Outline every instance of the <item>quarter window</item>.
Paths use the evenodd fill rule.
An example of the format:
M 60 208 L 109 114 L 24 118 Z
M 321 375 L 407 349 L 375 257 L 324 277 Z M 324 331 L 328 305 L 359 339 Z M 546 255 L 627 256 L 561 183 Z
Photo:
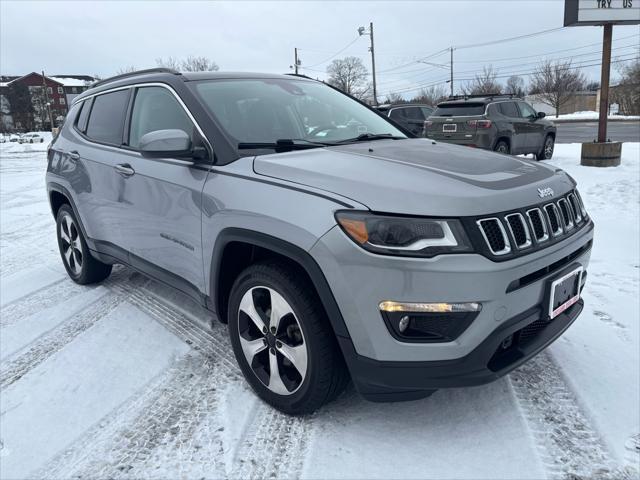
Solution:
M 90 110 L 91 108 L 91 100 L 87 100 L 82 103 L 82 110 L 81 110 L 76 124 L 78 130 L 84 133 L 86 129 Z
M 110 144 L 121 145 L 122 141 L 125 112 L 129 97 L 129 90 L 120 90 L 113 92 L 99 95 L 94 98 L 93 106 L 86 131 L 86 135 L 93 140 Z
M 193 141 L 193 124 L 182 107 L 170 91 L 162 87 L 144 87 L 137 90 L 131 118 L 129 145 L 134 148 L 138 148 L 143 135 L 156 130 L 173 129 L 178 129 L 187 133 Z

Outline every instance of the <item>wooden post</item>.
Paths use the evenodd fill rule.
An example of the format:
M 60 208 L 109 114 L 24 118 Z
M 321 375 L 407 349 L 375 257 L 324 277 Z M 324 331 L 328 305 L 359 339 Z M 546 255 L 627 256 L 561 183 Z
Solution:
M 601 77 L 601 84 L 599 110 L 598 143 L 603 143 L 607 141 L 607 127 L 609 100 L 610 64 L 611 66 L 612 24 L 609 23 L 604 25 L 602 60 Z

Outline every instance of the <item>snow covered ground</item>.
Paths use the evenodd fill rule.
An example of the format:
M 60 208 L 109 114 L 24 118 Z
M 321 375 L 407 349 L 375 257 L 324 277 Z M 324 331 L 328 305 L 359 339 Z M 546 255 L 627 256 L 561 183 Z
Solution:
M 599 118 L 599 113 L 595 111 L 582 111 L 569 114 L 562 114 L 557 117 L 554 115 L 549 115 L 547 117 L 555 122 L 572 121 L 597 121 Z M 618 121 L 634 121 L 640 120 L 640 116 L 611 115 L 609 115 L 608 118 L 609 120 Z
M 637 478 L 640 467 L 639 439 L 640 371 L 640 257 L 639 231 L 640 143 L 623 145 L 623 165 L 617 168 L 597 169 L 578 166 L 579 144 L 557 145 L 553 163 L 565 169 L 578 181 L 585 202 L 597 228 L 582 317 L 551 348 L 507 377 L 487 386 L 440 391 L 425 400 L 393 404 L 366 403 L 350 387 L 337 401 L 308 418 L 290 418 L 276 412 L 257 400 L 244 382 L 232 356 L 225 328 L 219 323 L 209 326 L 210 315 L 185 296 L 120 266 L 102 286 L 81 287 L 68 280 L 57 253 L 53 222 L 47 202 L 44 183 L 46 145 L 0 144 L 0 478 L 519 478 Z

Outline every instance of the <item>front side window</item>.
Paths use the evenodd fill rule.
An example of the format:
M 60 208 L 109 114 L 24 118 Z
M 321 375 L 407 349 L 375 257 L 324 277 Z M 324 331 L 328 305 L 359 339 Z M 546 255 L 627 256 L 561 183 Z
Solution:
M 143 135 L 156 130 L 177 129 L 184 131 L 193 139 L 193 132 L 194 126 L 182 107 L 170 91 L 162 87 L 144 87 L 137 90 L 132 113 L 129 140 L 129 147 L 138 148 Z
M 364 134 L 387 135 L 406 138 L 403 133 L 382 117 L 351 98 L 319 82 L 296 79 L 242 79 L 190 82 L 190 86 L 226 132 L 242 148 L 240 144 L 275 143 L 279 140 L 300 140 L 328 144 L 353 141 Z
M 519 102 L 518 104 L 521 114 L 523 118 L 535 117 L 537 115 L 533 108 L 526 103 L 523 102 Z
M 100 142 L 117 145 L 121 145 L 122 141 L 125 112 L 129 97 L 129 90 L 120 90 L 113 92 L 99 95 L 94 98 L 93 105 L 87 126 L 86 135 L 91 139 Z

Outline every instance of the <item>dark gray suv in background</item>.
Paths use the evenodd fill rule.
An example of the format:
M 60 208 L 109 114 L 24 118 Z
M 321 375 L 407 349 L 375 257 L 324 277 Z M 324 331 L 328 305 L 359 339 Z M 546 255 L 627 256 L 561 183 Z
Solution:
M 309 413 L 336 397 L 351 378 L 359 394 L 377 402 L 425 397 L 437 389 L 485 383 L 502 376 L 541 351 L 563 333 L 579 315 L 594 229 L 571 177 L 555 166 L 411 136 L 360 102 L 321 82 L 293 76 L 223 72 L 183 73 L 158 69 L 107 79 L 76 97 L 60 132 L 49 149 L 46 182 L 62 260 L 71 279 L 81 284 L 98 282 L 109 276 L 113 263 L 125 264 L 187 293 L 227 323 L 233 352 L 247 381 L 260 397 L 285 413 Z
M 534 154 L 538 160 L 552 158 L 556 133 L 556 128 L 551 121 L 544 119 L 544 112 L 536 112 L 526 101 L 511 95 L 474 95 L 453 97 L 440 104 L 425 123 L 425 136 L 432 139 L 511 154 Z

